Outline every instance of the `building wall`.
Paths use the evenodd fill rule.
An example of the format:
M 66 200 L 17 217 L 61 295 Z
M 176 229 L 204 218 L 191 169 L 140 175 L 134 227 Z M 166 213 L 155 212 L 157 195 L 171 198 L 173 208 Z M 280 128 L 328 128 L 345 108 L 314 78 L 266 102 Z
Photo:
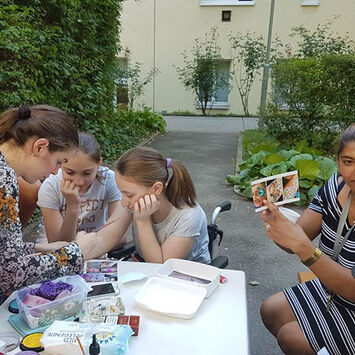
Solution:
M 136 102 L 151 107 L 157 112 L 187 111 L 201 113 L 196 108 L 193 92 L 187 92 L 178 79 L 174 65 L 179 65 L 183 64 L 182 52 L 191 50 L 195 38 L 202 38 L 213 26 L 217 27 L 222 54 L 224 59 L 230 59 L 228 35 L 238 33 L 255 32 L 263 35 L 266 43 L 271 0 L 255 0 L 254 6 L 200 6 L 200 0 L 126 0 L 123 2 L 121 43 L 123 47 L 129 49 L 129 60 L 143 63 L 143 74 L 147 72 L 154 66 L 158 68 L 160 72 L 152 83 L 147 86 L 144 96 Z M 310 29 L 315 29 L 318 24 L 323 24 L 333 16 L 339 16 L 331 28 L 335 31 L 355 39 L 355 27 L 353 23 L 355 12 L 355 2 L 351 0 L 319 0 L 319 6 L 300 6 L 304 2 L 318 2 L 313 0 L 276 0 L 273 31 L 273 39 L 277 36 L 284 42 L 288 42 L 295 46 L 296 40 L 288 36 L 292 28 L 303 24 Z M 229 109 L 214 112 L 242 114 L 242 106 L 235 86 L 232 80 L 233 88 L 229 95 Z M 256 114 L 260 102 L 261 78 L 257 78 L 250 95 L 249 104 L 251 113 Z M 231 22 L 221 22 L 221 16 L 222 10 L 232 10 Z M 226 2 L 221 0 L 215 0 L 221 3 Z

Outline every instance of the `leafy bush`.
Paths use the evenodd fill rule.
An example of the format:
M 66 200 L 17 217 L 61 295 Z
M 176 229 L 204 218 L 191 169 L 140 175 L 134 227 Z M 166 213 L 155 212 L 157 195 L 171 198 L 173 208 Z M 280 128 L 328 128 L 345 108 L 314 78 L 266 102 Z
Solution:
M 228 175 L 226 181 L 231 184 L 236 185 L 240 193 L 249 198 L 252 198 L 251 180 L 252 181 L 265 177 L 283 173 L 294 170 L 298 170 L 299 174 L 300 196 L 301 200 L 296 204 L 304 204 L 310 201 L 321 186 L 326 181 L 337 171 L 337 167 L 335 163 L 332 159 L 320 155 L 320 152 L 315 149 L 306 146 L 305 141 L 301 141 L 293 149 L 289 150 L 280 149 L 274 145 L 266 147 L 260 147 L 260 150 L 251 155 L 250 158 L 242 162 L 238 166 L 238 173 L 235 175 Z
M 107 115 L 113 111 L 114 81 L 112 76 L 116 69 L 116 54 L 118 50 L 119 17 L 121 9 L 121 0 L 94 1 L 90 0 L 43 1 L 33 0 L 2 0 L 0 11 L 0 111 L 23 104 L 34 104 L 45 103 L 60 107 L 73 115 L 80 125 L 84 119 L 95 119 Z
M 125 151 L 140 143 L 142 139 L 149 136 L 156 131 L 164 133 L 166 124 L 162 116 L 151 112 L 147 108 L 142 111 L 137 111 L 131 110 L 125 111 L 121 110 L 113 114 L 101 119 L 85 120 L 82 125 L 82 129 L 91 133 L 95 136 L 99 143 L 103 153 L 104 160 L 109 163 L 115 160 Z
M 308 144 L 327 152 L 334 151 L 334 145 L 339 133 L 355 120 L 355 55 L 327 55 L 322 57 L 306 58 L 291 58 L 278 60 L 273 66 L 272 75 L 274 89 L 276 94 L 274 102 L 269 104 L 265 113 L 264 123 L 269 134 L 273 135 L 281 142 L 293 142 L 305 138 Z

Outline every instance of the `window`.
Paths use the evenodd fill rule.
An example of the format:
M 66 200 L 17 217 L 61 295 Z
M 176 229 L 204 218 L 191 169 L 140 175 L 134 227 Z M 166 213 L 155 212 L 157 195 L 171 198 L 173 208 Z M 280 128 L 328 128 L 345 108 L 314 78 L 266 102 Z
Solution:
M 207 103 L 207 108 L 218 109 L 229 109 L 228 97 L 229 95 L 229 89 L 230 67 L 230 60 L 219 60 L 217 67 L 217 75 L 219 83 L 218 84 L 211 101 Z M 201 108 L 201 103 L 197 103 L 197 108 Z
M 200 6 L 251 6 L 255 4 L 255 0 L 200 0 Z
M 301 5 L 304 6 L 318 6 L 320 5 L 319 0 L 301 0 Z
M 229 10 L 226 10 L 222 11 L 222 22 L 231 22 L 231 11 Z
M 116 106 L 120 109 L 127 109 L 128 105 L 128 79 L 126 73 L 128 65 L 128 59 L 125 57 L 119 57 L 121 58 L 117 58 L 118 76 L 115 81 L 116 86 L 115 101 L 115 106 Z

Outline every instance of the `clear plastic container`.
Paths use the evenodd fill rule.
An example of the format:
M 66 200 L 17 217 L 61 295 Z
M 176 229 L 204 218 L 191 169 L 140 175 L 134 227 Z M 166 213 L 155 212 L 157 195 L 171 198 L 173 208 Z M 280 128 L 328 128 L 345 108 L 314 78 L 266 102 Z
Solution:
M 40 305 L 32 307 L 29 307 L 24 304 L 22 300 L 32 289 L 40 286 L 40 284 L 36 284 L 19 290 L 15 293 L 19 308 L 19 312 L 26 323 L 31 329 L 44 326 L 52 323 L 56 320 L 61 320 L 78 315 L 83 309 L 83 305 L 88 293 L 92 289 L 81 276 L 77 275 L 72 276 L 66 276 L 53 280 L 53 282 L 61 281 L 72 285 L 73 289 L 69 296 Z

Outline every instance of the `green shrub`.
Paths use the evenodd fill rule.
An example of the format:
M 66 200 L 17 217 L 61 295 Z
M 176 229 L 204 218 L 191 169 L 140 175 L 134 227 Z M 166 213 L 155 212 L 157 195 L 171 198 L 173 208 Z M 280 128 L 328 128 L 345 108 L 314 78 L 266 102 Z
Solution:
M 154 132 L 159 132 L 164 133 L 166 124 L 162 116 L 161 115 L 152 113 L 149 109 L 145 109 L 142 111 L 137 111 L 131 110 L 125 111 L 121 110 L 113 114 L 101 119 L 97 119 L 87 120 L 83 122 L 81 129 L 90 132 L 95 136 L 99 143 L 103 153 L 103 157 L 106 163 L 110 163 L 115 160 L 125 151 L 140 143 L 145 138 L 149 136 Z
M 95 119 L 107 115 L 113 111 L 114 82 L 113 77 L 116 67 L 116 55 L 118 51 L 119 17 L 121 9 L 121 0 L 107 0 L 103 1 L 85 0 L 46 1 L 30 0 L 2 0 L 0 10 L 0 111 L 23 104 L 34 104 L 45 103 L 60 107 L 72 114 L 79 124 L 85 119 Z
M 306 139 L 308 144 L 329 153 L 334 151 L 334 146 L 340 132 L 355 120 L 355 55 L 326 55 L 318 58 L 291 58 L 279 60 L 273 65 L 272 80 L 275 93 L 273 102 L 268 104 L 265 114 L 264 122 L 268 133 L 275 136 L 278 140 L 289 144 L 301 139 Z

